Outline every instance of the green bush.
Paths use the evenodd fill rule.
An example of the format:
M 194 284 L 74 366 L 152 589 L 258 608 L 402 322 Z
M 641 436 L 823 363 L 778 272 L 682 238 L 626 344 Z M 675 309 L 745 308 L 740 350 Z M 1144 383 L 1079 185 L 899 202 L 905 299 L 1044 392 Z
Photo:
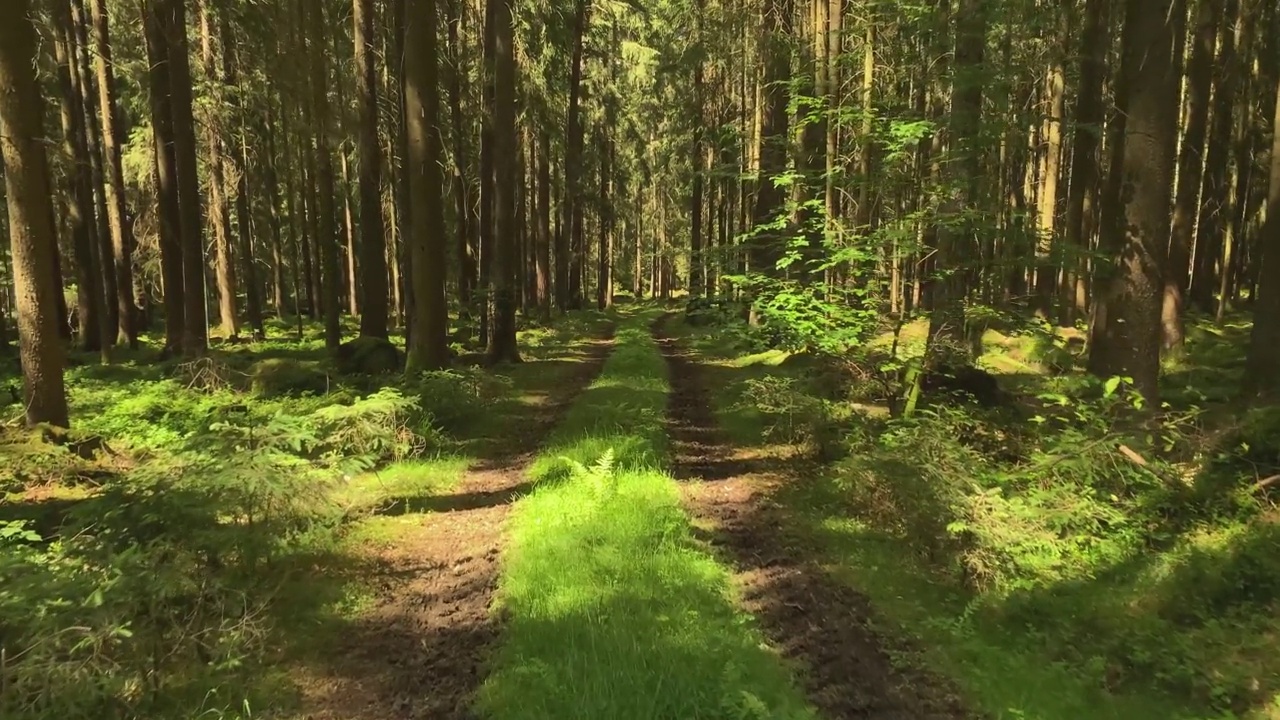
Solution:
M 413 381 L 412 388 L 422 409 L 432 417 L 438 426 L 448 431 L 458 431 L 493 409 L 500 400 L 505 397 L 510 386 L 510 379 L 494 375 L 480 368 L 464 367 L 424 372 Z

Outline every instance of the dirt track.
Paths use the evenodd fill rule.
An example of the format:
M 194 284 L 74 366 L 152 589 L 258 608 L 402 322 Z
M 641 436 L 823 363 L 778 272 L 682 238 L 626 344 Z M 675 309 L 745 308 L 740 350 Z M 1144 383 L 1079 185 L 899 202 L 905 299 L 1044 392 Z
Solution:
M 707 540 L 734 569 L 745 608 L 756 616 L 771 643 L 786 657 L 798 663 L 809 699 L 827 720 L 853 718 L 936 720 L 971 717 L 952 690 L 932 675 L 896 665 L 889 651 L 894 644 L 872 629 L 873 612 L 866 597 L 834 579 L 788 540 L 786 512 L 771 498 L 771 491 L 794 473 L 785 460 L 744 457 L 719 435 L 700 364 L 667 333 L 667 315 L 652 328 L 667 362 L 672 389 L 668 409 L 668 431 L 673 443 L 673 474 L 684 482 L 685 505 L 697 526 L 710 528 Z
M 532 416 L 521 421 L 519 435 L 507 439 L 501 456 L 478 463 L 467 472 L 456 494 L 432 500 L 432 512 L 374 559 L 377 582 L 375 604 L 342 639 L 330 666 L 321 675 L 304 683 L 304 717 L 316 720 L 461 720 L 474 717 L 469 706 L 484 677 L 484 668 L 500 629 L 490 610 L 498 576 L 503 524 L 514 500 L 527 489 L 525 471 L 539 446 L 574 399 L 596 377 L 613 344 L 609 338 L 591 342 L 585 360 Z

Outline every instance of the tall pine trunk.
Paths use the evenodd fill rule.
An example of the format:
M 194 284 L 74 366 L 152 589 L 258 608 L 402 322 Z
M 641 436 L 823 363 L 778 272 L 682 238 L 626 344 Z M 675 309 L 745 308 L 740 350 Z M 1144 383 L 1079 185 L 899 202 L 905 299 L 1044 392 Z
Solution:
M 35 32 L 28 0 L 0 0 L 0 94 L 0 156 L 3 160 L 14 287 L 23 378 L 23 402 L 28 426 L 46 423 L 62 427 L 70 425 L 63 378 L 64 352 L 58 333 L 57 307 L 54 256 L 57 239 L 52 220 L 49 173 L 43 124 L 43 101 L 35 70 L 37 66 Z

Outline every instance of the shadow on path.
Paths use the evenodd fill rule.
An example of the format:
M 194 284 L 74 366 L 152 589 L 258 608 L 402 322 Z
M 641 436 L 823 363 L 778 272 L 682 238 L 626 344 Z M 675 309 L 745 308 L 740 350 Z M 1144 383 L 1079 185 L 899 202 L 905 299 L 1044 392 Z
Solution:
M 798 479 L 784 458 L 747 463 L 735 459 L 732 446 L 720 437 L 700 364 L 667 332 L 668 315 L 657 321 L 653 330 L 669 366 L 672 390 L 668 421 L 674 444 L 673 473 L 684 481 L 685 506 L 697 525 L 710 528 L 699 533 L 733 566 L 745 608 L 758 618 L 768 639 L 784 656 L 799 663 L 809 699 L 826 719 L 873 718 L 880 720 L 939 720 L 971 717 L 948 684 L 929 673 L 905 665 L 898 656 L 905 647 L 900 640 L 886 638 L 874 629 L 875 614 L 867 598 L 834 578 L 806 554 L 788 534 L 788 519 L 770 494 L 780 482 Z
M 403 718 L 458 720 L 473 718 L 470 705 L 485 676 L 485 665 L 501 630 L 490 609 L 498 578 L 503 524 L 514 501 L 532 488 L 524 472 L 541 444 L 577 396 L 596 378 L 612 347 L 612 326 L 601 337 L 584 344 L 583 359 L 557 382 L 548 399 L 504 423 L 512 433 L 493 445 L 496 451 L 470 468 L 455 494 L 433 498 L 402 499 L 382 513 L 391 515 L 427 512 L 415 526 L 397 531 L 395 542 L 372 558 L 373 605 L 343 629 L 333 653 L 303 681 L 304 717 L 314 720 L 399 720 Z

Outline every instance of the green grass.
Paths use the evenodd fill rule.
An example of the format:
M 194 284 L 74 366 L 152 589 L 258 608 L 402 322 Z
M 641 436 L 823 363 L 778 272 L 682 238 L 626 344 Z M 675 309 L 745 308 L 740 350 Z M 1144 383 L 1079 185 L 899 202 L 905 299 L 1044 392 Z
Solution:
M 97 717 L 121 713 L 126 706 L 147 717 L 247 717 L 289 710 L 296 699 L 291 672 L 298 666 L 326 662 L 374 597 L 379 551 L 394 546 L 455 490 L 469 464 L 507 450 L 502 441 L 521 430 L 582 359 L 579 344 L 609 319 L 595 312 L 572 314 L 549 325 L 526 324 L 520 331 L 525 364 L 501 368 L 460 368 L 422 381 L 391 375 L 379 379 L 333 374 L 318 323 L 304 324 L 304 341 L 296 342 L 292 326 L 270 322 L 268 341 L 215 345 L 199 368 L 217 371 L 213 385 L 198 383 L 179 359 L 160 360 L 157 338 L 144 338 L 140 350 L 115 349 L 110 365 L 99 365 L 97 356 L 75 353 L 66 373 L 74 439 L 100 436 L 112 453 L 88 460 L 16 428 L 0 432 L 0 627 L 11 628 L 5 683 L 13 692 L 0 693 L 0 714 L 7 718 Z M 249 438 L 263 439 L 329 406 L 350 405 L 388 383 L 420 402 L 429 416 L 402 418 L 423 434 L 424 454 L 383 465 L 394 453 L 378 453 L 376 472 L 356 472 L 356 464 L 316 465 L 316 454 L 297 447 L 272 454 L 214 443 L 215 423 L 231 423 Z M 262 359 L 314 364 L 329 375 L 320 391 L 264 398 L 249 392 L 246 371 Z M 371 417 L 355 420 L 325 428 L 321 440 L 374 430 Z M 0 359 L 0 384 L 21 383 L 14 364 Z M 0 420 L 15 416 L 20 407 L 0 407 Z
M 991 600 L 969 593 L 936 573 L 900 537 L 860 519 L 860 508 L 851 506 L 847 484 L 835 466 L 783 489 L 777 498 L 790 512 L 790 532 L 822 561 L 835 578 L 869 595 L 891 631 L 916 637 L 928 663 L 955 679 L 973 707 L 995 718 L 1054 720 L 1085 718 L 1150 720 L 1223 718 L 1232 716 L 1204 708 L 1206 703 L 1169 690 L 1172 685 L 1209 682 L 1235 688 L 1255 677 L 1262 700 L 1245 711 L 1244 718 L 1280 718 L 1280 698 L 1266 702 L 1275 674 L 1274 649 L 1280 622 L 1259 609 L 1228 608 L 1207 620 L 1195 616 L 1172 622 L 1164 618 L 1172 607 L 1199 614 L 1205 596 L 1231 598 L 1239 593 L 1229 587 L 1213 590 L 1239 573 L 1232 569 L 1257 560 L 1257 544 L 1276 534 L 1256 524 L 1244 543 L 1232 537 L 1243 532 L 1237 524 L 1221 523 L 1166 550 L 1149 552 L 1140 563 L 1103 570 L 1083 582 L 1064 582 L 1015 593 L 1016 600 Z M 767 354 L 749 354 L 722 341 L 726 334 L 694 328 L 682 329 L 705 358 L 719 421 L 741 445 L 761 446 L 762 430 L 770 419 L 738 407 L 745 385 L 752 378 L 803 374 L 804 363 L 770 362 Z M 988 330 L 989 367 L 999 368 L 1003 357 L 1013 373 L 1023 374 L 1031 351 L 1019 342 L 1004 348 Z M 1196 335 L 1189 346 L 1192 354 L 1221 352 Z M 1201 686 L 1193 691 L 1203 699 L 1215 690 Z
M 500 585 L 501 611 L 506 619 L 506 638 L 478 701 L 483 714 L 495 719 L 646 718 L 813 718 L 780 659 L 765 647 L 751 617 L 735 607 L 730 574 L 696 543 L 673 481 L 664 471 L 665 441 L 662 424 L 667 388 L 664 363 L 646 329 L 654 313 L 643 311 L 625 320 L 618 333 L 617 347 L 598 381 L 578 400 L 533 469 L 538 488 L 518 505 L 509 528 L 509 544 Z

